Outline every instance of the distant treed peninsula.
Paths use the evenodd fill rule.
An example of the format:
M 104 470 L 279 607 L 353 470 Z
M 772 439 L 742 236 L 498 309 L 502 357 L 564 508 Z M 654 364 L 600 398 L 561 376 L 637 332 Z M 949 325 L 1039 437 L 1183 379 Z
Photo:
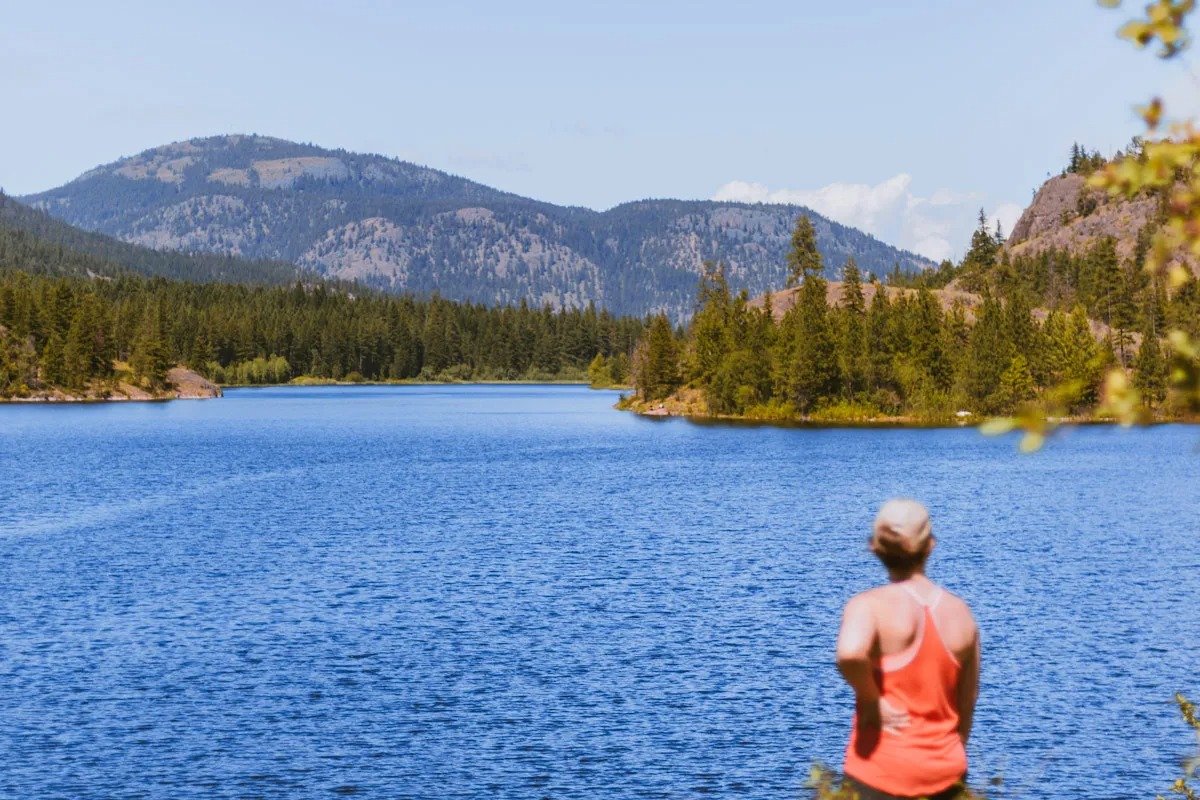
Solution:
M 319 277 L 358 282 L 383 290 L 497 306 L 526 301 L 534 307 L 585 308 L 592 303 L 613 313 L 641 316 L 662 311 L 677 323 L 693 312 L 695 287 L 707 261 L 723 261 L 731 280 L 755 294 L 783 285 L 789 235 L 802 207 L 673 200 L 641 200 L 602 212 L 541 202 L 501 191 L 447 173 L 390 158 L 327 149 L 263 136 L 218 136 L 169 144 L 93 169 L 67 185 L 21 199 L 73 225 L 151 248 L 255 259 L 274 265 L 286 263 Z M 834 268 L 853 256 L 863 270 L 877 274 L 918 271 L 934 266 L 927 259 L 885 244 L 862 232 L 811 214 L 819 245 Z
M 1102 381 L 1109 367 L 1119 365 L 1141 394 L 1146 417 L 1175 418 L 1195 416 L 1192 398 L 1168 393 L 1169 375 L 1200 369 L 1188 352 L 1175 352 L 1164 338 L 1169 329 L 1200 336 L 1200 286 L 1194 265 L 1182 255 L 1184 280 L 1176 285 L 1144 268 L 1152 233 L 1164 220 L 1165 196 L 1149 192 L 1130 201 L 1113 200 L 1086 189 L 1083 178 L 1106 161 L 1076 145 L 1062 175 L 1047 182 L 1008 240 L 988 227 L 983 214 L 964 260 L 917 274 L 888 276 L 888 284 L 866 282 L 853 258 L 844 263 L 841 282 L 831 284 L 822 277 L 828 271 L 806 218 L 800 218 L 788 256 L 790 288 L 752 301 L 746 293 L 734 294 L 724 268 L 711 264 L 700 287 L 696 313 L 681 337 L 664 316 L 655 319 L 632 357 L 632 376 L 639 393 L 626 399 L 625 407 L 652 413 L 836 422 L 895 420 L 937 422 L 971 416 L 1020 413 L 1025 408 L 1054 416 L 1090 417 L 1105 414 Z M 1135 140 L 1118 158 L 1141 158 L 1141 141 Z

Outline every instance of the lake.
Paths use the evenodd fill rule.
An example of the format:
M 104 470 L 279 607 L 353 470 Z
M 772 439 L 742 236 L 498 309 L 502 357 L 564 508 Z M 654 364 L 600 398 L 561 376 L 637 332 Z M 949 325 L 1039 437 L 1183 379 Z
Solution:
M 983 686 L 970 753 L 974 783 L 1002 775 L 1011 796 L 1122 798 L 1165 792 L 1196 743 L 1172 703 L 1176 690 L 1200 699 L 1199 427 L 1077 428 L 1030 457 L 973 430 L 832 430 L 726 426 L 641 418 L 610 410 L 617 394 L 564 386 L 233 389 L 220 401 L 0 408 L 0 795 L 15 797 L 125 798 L 232 797 L 578 798 L 797 797 L 814 761 L 840 766 L 852 701 L 832 662 L 842 602 L 884 576 L 864 547 L 875 509 L 890 495 L 914 495 L 929 504 L 938 541 L 929 572 L 972 604 L 984 635 Z

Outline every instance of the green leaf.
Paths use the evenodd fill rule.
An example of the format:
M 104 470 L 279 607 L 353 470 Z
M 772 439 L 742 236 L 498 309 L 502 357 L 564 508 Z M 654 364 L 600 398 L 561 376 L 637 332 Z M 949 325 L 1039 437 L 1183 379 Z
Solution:
M 1045 444 L 1045 436 L 1039 433 L 1029 432 L 1023 437 L 1019 446 L 1019 450 L 1023 453 L 1030 453 L 1038 450 Z
M 1014 430 L 1017 426 L 1016 420 L 1011 417 L 999 417 L 989 419 L 980 425 L 979 429 L 982 434 L 990 436 L 1006 434 Z

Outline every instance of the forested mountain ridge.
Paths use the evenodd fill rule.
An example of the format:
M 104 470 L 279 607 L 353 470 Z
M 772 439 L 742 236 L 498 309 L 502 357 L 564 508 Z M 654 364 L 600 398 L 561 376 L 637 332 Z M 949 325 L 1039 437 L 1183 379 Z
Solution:
M 276 285 L 291 284 L 298 280 L 313 280 L 321 277 L 287 262 L 251 261 L 228 256 L 159 251 L 121 241 L 106 235 L 84 231 L 0 193 L 0 269 L 17 269 L 49 275 L 114 277 L 123 273 L 201 282 L 229 282 Z
M 535 306 L 582 307 L 590 303 L 617 313 L 642 314 L 659 309 L 678 320 L 692 313 L 695 287 L 707 261 L 724 261 L 731 280 L 757 294 L 785 282 L 784 260 L 792 227 L 803 209 L 793 206 L 666 200 L 633 201 L 602 212 L 535 201 L 408 162 L 258 136 L 221 136 L 166 145 L 94 169 L 61 187 L 22 199 L 74 225 L 149 247 L 291 262 L 329 277 L 360 281 L 373 287 L 496 305 L 526 301 Z M 932 265 L 927 260 L 885 244 L 856 230 L 813 215 L 819 245 L 829 264 L 840 265 L 852 255 L 867 272 L 919 271 Z

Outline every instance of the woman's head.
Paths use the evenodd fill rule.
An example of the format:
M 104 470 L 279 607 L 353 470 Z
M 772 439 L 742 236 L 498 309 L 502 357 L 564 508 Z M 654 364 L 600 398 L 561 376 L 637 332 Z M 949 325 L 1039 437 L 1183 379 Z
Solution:
M 887 501 L 880 509 L 876 516 L 869 548 L 880 560 L 889 571 L 905 573 L 922 569 L 933 545 L 932 531 L 928 511 L 921 503 L 910 499 L 893 499 Z

